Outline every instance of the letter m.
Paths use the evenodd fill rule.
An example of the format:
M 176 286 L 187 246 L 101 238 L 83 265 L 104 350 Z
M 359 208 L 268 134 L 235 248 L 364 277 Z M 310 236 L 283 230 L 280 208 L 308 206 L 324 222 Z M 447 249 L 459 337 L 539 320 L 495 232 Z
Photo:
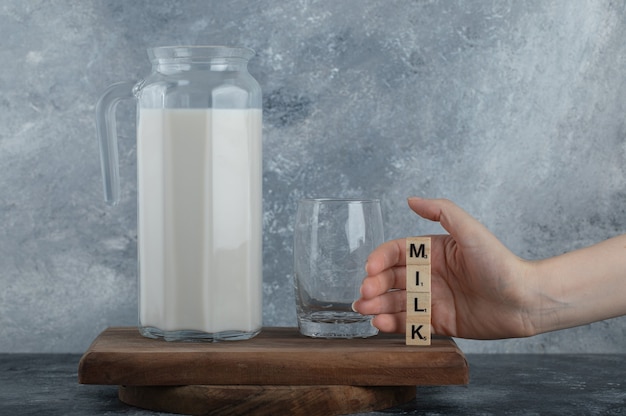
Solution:
M 422 258 L 426 258 L 425 248 L 425 244 L 420 244 L 418 249 L 415 244 L 411 243 L 410 245 L 409 256 L 412 258 L 416 258 L 420 257 Z

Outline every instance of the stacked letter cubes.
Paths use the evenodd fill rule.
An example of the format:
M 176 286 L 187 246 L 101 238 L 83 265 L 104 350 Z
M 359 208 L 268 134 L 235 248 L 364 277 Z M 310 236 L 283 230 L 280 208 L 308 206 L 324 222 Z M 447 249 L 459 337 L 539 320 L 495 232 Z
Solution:
M 426 346 L 431 344 L 431 257 L 431 239 L 428 237 L 410 237 L 406 239 L 406 292 L 407 296 L 406 319 L 406 345 L 412 345 Z

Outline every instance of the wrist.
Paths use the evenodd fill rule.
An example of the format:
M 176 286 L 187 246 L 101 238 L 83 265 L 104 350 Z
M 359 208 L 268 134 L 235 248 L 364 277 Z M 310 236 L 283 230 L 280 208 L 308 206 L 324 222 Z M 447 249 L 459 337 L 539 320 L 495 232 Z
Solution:
M 542 260 L 538 261 L 525 261 L 526 300 L 524 304 L 524 308 L 530 336 L 552 331 L 559 328 L 560 317 L 563 311 L 567 306 L 567 302 L 564 301 L 559 289 L 550 278 L 550 274 L 549 270 L 551 267 L 548 261 Z
M 626 290 L 626 234 L 592 246 L 535 262 L 527 262 L 527 279 L 529 286 L 526 308 L 528 319 L 535 334 L 573 327 L 626 314 L 626 303 L 623 299 L 623 294 Z
M 518 305 L 520 317 L 522 324 L 519 336 L 524 337 L 530 337 L 550 330 L 550 319 L 554 314 L 548 311 L 558 310 L 558 302 L 550 295 L 545 292 L 543 273 L 543 265 L 537 261 L 529 261 L 520 259 L 519 276 L 520 282 L 519 301 Z

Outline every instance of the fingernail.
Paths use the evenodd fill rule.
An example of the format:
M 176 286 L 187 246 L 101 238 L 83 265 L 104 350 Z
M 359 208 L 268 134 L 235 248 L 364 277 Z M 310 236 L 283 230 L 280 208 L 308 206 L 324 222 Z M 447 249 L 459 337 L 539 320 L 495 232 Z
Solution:
M 370 318 L 370 324 L 375 330 L 376 328 L 377 334 L 379 330 L 379 328 L 375 326 L 373 321 L 374 321 L 373 317 L 371 320 Z
M 353 312 L 357 312 L 358 314 L 358 312 L 355 308 L 355 303 L 358 301 L 354 301 L 351 305 L 351 308 Z

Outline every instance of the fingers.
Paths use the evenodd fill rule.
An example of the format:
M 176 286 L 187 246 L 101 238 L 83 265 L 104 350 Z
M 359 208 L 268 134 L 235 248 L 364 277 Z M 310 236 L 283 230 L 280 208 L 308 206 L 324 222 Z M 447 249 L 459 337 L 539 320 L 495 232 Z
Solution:
M 372 324 L 382 332 L 394 333 L 404 333 L 406 329 L 406 313 L 400 313 L 396 314 L 383 314 L 375 316 L 372 321 Z
M 393 314 L 406 311 L 406 291 L 402 290 L 394 290 L 369 299 L 362 298 L 353 303 L 353 309 L 364 315 Z
M 378 274 L 385 270 L 395 266 L 401 266 L 405 265 L 405 239 L 399 239 L 386 242 L 375 249 L 368 257 L 366 267 L 366 271 L 369 276 L 373 276 Z
M 383 294 L 393 289 L 405 289 L 406 285 L 406 269 L 402 265 L 397 267 L 393 267 L 375 275 L 366 277 L 362 283 L 361 288 L 361 296 L 365 299 L 370 299 Z

